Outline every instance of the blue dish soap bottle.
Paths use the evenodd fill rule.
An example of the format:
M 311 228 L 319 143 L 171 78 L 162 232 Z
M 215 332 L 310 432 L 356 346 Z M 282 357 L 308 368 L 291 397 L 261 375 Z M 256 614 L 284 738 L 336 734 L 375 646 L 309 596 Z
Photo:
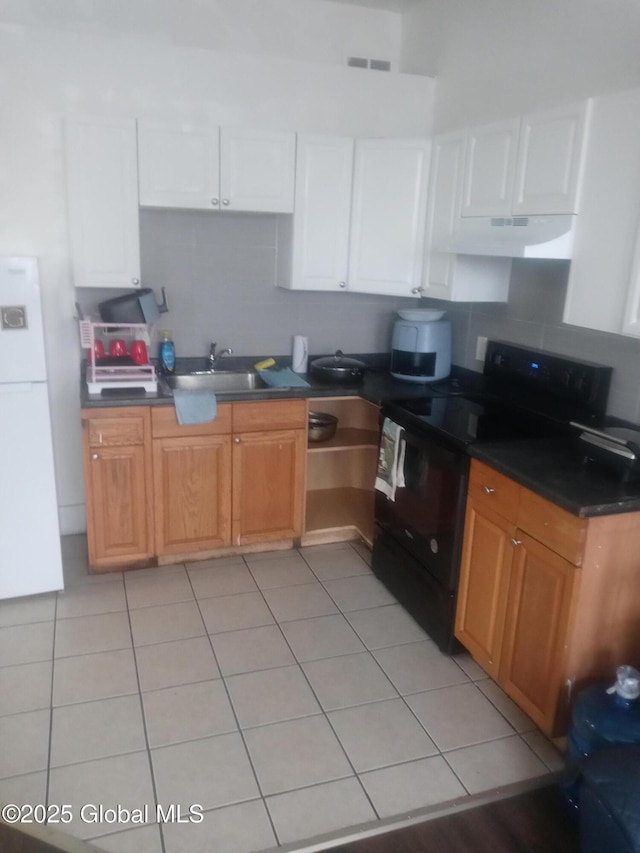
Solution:
M 159 358 L 161 371 L 166 374 L 173 374 L 175 370 L 175 347 L 171 337 L 171 331 L 165 330 L 160 332 Z

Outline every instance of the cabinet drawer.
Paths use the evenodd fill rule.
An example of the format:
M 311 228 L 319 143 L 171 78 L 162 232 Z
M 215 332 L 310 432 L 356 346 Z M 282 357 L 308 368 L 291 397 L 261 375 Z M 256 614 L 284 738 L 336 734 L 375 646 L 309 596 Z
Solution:
M 140 445 L 144 443 L 145 426 L 143 417 L 118 417 L 110 418 L 91 418 L 87 420 L 89 446 L 93 448 L 99 447 Z
M 521 487 L 512 480 L 484 464 L 472 459 L 468 491 L 471 498 L 481 506 L 489 507 L 507 519 L 515 522 L 518 517 L 518 509 Z
M 233 432 L 255 432 L 267 430 L 305 428 L 307 421 L 307 405 L 306 400 L 282 400 L 278 401 L 258 401 L 233 404 Z
M 154 407 L 151 412 L 152 438 L 178 437 L 225 434 L 231 434 L 232 407 L 230 403 L 217 405 L 217 415 L 214 421 L 201 424 L 179 425 L 174 406 Z
M 518 516 L 518 527 L 574 565 L 581 564 L 588 522 L 575 516 L 525 488 L 521 488 L 520 502 Z

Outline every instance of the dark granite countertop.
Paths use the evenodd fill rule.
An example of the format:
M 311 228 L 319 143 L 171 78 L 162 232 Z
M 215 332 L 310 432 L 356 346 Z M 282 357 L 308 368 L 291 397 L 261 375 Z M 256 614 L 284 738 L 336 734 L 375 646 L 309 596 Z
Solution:
M 394 379 L 389 372 L 389 354 L 356 354 L 352 357 L 362 359 L 367 365 L 362 382 L 353 383 L 320 381 L 309 374 L 303 377 L 309 382 L 309 387 L 273 389 L 257 389 L 251 392 L 233 393 L 224 392 L 216 395 L 220 403 L 227 402 L 251 400 L 294 399 L 318 397 L 349 396 L 359 396 L 377 405 L 394 398 L 407 398 L 425 395 L 424 385 Z M 156 406 L 173 405 L 173 399 L 169 390 L 164 387 L 160 376 L 157 393 L 126 389 L 112 389 L 100 395 L 88 395 L 85 381 L 81 379 L 81 407 L 85 409 L 143 405 Z M 251 369 L 261 357 L 229 357 L 222 362 L 217 370 Z M 178 359 L 176 372 L 180 373 L 206 369 L 206 362 L 202 359 L 185 358 Z M 290 358 L 276 358 L 277 367 L 290 366 Z M 85 376 L 85 364 L 80 373 Z
M 575 515 L 585 517 L 640 511 L 640 483 L 624 484 L 618 476 L 600 467 L 583 465 L 577 434 L 551 439 L 528 439 L 477 443 L 469 446 L 468 453 Z M 310 387 L 260 390 L 235 394 L 221 393 L 217 395 L 219 402 L 254 400 L 297 399 L 344 396 L 357 396 L 378 405 L 391 400 L 424 396 L 427 392 L 424 385 L 395 379 L 389 374 L 389 354 L 351 354 L 368 364 L 363 379 L 360 383 L 321 382 L 310 375 L 305 376 Z M 105 395 L 87 395 L 86 382 L 81 382 L 81 406 L 86 409 L 136 405 L 172 405 L 172 395 L 160 387 L 157 394 L 116 389 Z M 234 357 L 224 360 L 219 369 L 249 369 L 260 357 Z M 207 368 L 203 359 L 178 359 L 178 373 Z M 276 358 L 277 367 L 290 366 L 290 359 Z M 469 371 L 454 367 L 452 373 L 464 373 L 469 378 Z
M 640 511 L 640 482 L 625 484 L 619 476 L 596 463 L 584 464 L 577 434 L 564 437 L 527 439 L 501 442 L 480 443 L 469 446 L 469 454 L 575 515 L 582 517 L 590 517 Z

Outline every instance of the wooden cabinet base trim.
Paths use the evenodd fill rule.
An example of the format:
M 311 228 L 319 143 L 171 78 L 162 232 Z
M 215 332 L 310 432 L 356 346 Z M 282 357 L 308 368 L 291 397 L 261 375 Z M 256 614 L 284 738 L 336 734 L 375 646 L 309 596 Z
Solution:
M 158 557 L 157 564 L 161 566 L 174 564 L 180 562 L 197 563 L 201 561 L 251 553 L 260 553 L 266 551 L 290 550 L 296 546 L 296 541 L 292 539 L 288 539 L 275 542 L 265 542 L 239 546 L 232 546 L 206 551 L 166 555 Z

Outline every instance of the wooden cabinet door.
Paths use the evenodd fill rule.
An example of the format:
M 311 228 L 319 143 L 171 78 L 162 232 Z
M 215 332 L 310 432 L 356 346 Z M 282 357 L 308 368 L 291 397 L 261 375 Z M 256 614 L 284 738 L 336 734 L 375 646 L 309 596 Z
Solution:
M 520 123 L 519 119 L 512 119 L 470 129 L 468 133 L 462 211 L 462 216 L 511 216 L 518 140 Z
M 204 551 L 229 545 L 231 540 L 231 441 L 229 435 L 153 439 L 153 445 L 156 545 L 158 555 L 187 553 L 193 551 Z
M 290 279 L 282 284 L 293 289 L 335 291 L 346 288 L 348 261 L 354 142 L 352 138 L 298 135 L 297 148 L 295 206 L 293 222 L 293 259 Z
M 94 447 L 87 449 L 85 468 L 89 561 L 92 566 L 102 566 L 133 563 L 148 559 L 153 551 L 151 526 L 147 508 L 147 488 L 145 450 L 143 445 Z
M 498 678 L 511 567 L 514 548 L 515 526 L 488 507 L 472 500 L 467 505 L 455 628 L 455 635 L 469 651 L 480 665 L 494 678 Z
M 77 117 L 67 121 L 66 132 L 68 199 L 73 278 L 76 287 L 126 288 L 140 287 L 140 261 L 137 159 L 135 121 L 126 119 L 106 119 Z
M 232 543 L 238 545 L 300 537 L 302 530 L 305 442 L 306 431 L 299 429 L 244 433 L 233 436 L 233 510 Z
M 140 121 L 138 126 L 139 190 L 140 205 L 153 207 L 216 210 L 220 209 L 219 140 L 219 127 L 176 126 Z
M 350 241 L 348 287 L 351 291 L 399 296 L 418 296 L 422 289 L 421 280 L 423 254 L 427 183 L 430 145 L 426 140 L 388 139 L 356 140 Z
M 572 214 L 578 212 L 579 189 L 584 157 L 583 152 L 585 144 L 590 101 L 583 101 L 578 103 L 524 116 L 521 121 L 521 126 L 513 205 L 512 209 L 513 215 L 559 214 Z
M 554 735 L 555 716 L 561 690 L 566 656 L 566 644 L 579 569 L 535 540 L 518 530 L 517 535 L 520 541 L 514 552 L 506 616 L 499 684 L 544 732 Z
M 293 213 L 295 176 L 295 133 L 247 130 L 222 127 L 220 133 L 221 210 L 283 213 Z

